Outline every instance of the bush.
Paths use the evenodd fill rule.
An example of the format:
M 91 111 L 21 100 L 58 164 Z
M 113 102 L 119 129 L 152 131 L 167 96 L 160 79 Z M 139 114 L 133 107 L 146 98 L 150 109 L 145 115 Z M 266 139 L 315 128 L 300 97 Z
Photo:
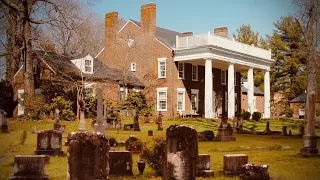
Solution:
M 249 120 L 251 115 L 250 112 L 246 111 L 242 113 L 242 119 L 247 120 Z
M 26 98 L 26 96 L 23 101 L 19 100 L 24 107 L 25 112 L 29 113 L 28 114 L 28 116 L 27 116 L 29 119 L 36 120 L 42 119 L 46 117 L 46 112 L 50 111 L 50 106 L 46 104 L 43 98 L 41 97 L 30 97 Z
M 86 117 L 87 118 L 95 118 L 97 115 L 97 98 L 95 97 L 86 97 L 85 99 L 84 97 L 85 105 L 84 109 Z
M 252 119 L 256 121 L 260 120 L 260 119 L 262 115 L 260 112 L 254 112 L 252 115 Z
M 143 146 L 143 144 L 140 139 L 139 139 L 134 136 L 130 136 L 129 139 L 126 140 L 126 150 L 131 151 L 141 151 Z
M 72 110 L 72 102 L 70 100 L 66 100 L 65 98 L 61 96 L 58 96 L 53 99 L 53 103 L 51 105 L 53 111 L 56 107 L 57 108 L 60 110 L 60 119 L 63 120 L 68 120 L 66 121 L 74 120 L 75 118 L 74 112 Z
M 284 112 L 285 116 L 289 118 L 293 117 L 293 110 L 291 108 L 287 107 Z
M 112 147 L 117 145 L 117 141 L 114 137 L 110 137 L 109 140 L 109 145 Z
M 141 157 L 146 160 L 149 165 L 153 170 L 154 171 L 156 176 L 162 176 L 163 172 L 163 167 L 165 159 L 165 155 L 166 141 L 163 137 L 159 137 L 154 139 L 153 138 L 154 142 L 153 145 L 150 147 L 144 147 L 142 152 L 141 153 Z

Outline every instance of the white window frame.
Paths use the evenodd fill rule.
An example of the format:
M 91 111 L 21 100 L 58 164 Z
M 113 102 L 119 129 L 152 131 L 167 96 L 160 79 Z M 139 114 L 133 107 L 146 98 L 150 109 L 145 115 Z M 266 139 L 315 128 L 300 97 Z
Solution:
M 226 70 L 221 70 L 221 84 L 226 85 L 226 78 L 227 80 L 226 74 Z M 224 77 L 224 79 L 222 78 Z M 224 73 L 224 76 L 223 75 Z
M 192 65 L 192 81 L 198 81 L 198 65 Z M 195 70 L 196 68 L 195 76 L 196 74 L 196 76 L 195 80 L 193 76 L 194 73 L 193 68 L 196 67 Z
M 126 99 L 128 94 L 128 88 L 124 87 L 120 87 L 119 90 L 119 101 L 122 101 Z M 121 97 L 121 92 L 123 92 L 124 97 L 123 98 L 122 100 Z
M 167 89 L 169 88 L 165 87 L 161 87 L 163 88 L 157 88 L 157 111 L 163 111 L 161 112 L 167 111 L 168 103 L 168 101 L 167 96 L 168 98 Z M 159 95 L 160 92 L 165 92 L 166 94 L 166 108 L 164 109 L 160 109 L 160 104 L 159 100 L 160 102 Z
M 163 79 L 166 78 L 166 58 L 158 58 L 158 77 L 159 79 Z M 164 76 L 161 75 L 161 70 L 160 66 L 161 68 L 161 63 L 163 63 L 164 61 L 164 68 L 165 66 L 164 72 Z
M 196 108 L 196 111 L 200 110 L 199 109 L 199 89 L 191 89 L 191 95 L 194 94 L 198 95 L 195 97 L 197 97 L 196 100 L 195 104 Z M 192 107 L 192 100 L 190 96 L 191 106 L 191 110 L 194 111 Z
M 93 71 L 93 65 L 91 64 L 93 64 L 92 60 L 88 59 L 84 59 L 84 72 L 87 73 L 92 73 Z M 86 61 L 89 61 L 90 63 L 90 65 L 86 65 Z M 90 68 L 90 71 L 88 71 L 87 72 L 86 67 Z
M 136 62 L 131 62 L 131 71 L 134 72 L 136 71 Z
M 185 111 L 185 93 L 186 89 L 184 88 L 177 88 L 177 110 L 178 112 L 183 111 Z M 184 94 L 181 96 L 183 96 L 182 101 L 182 109 L 179 109 L 179 93 L 180 93 Z
M 178 79 L 184 79 L 185 75 L 185 64 L 182 62 L 178 62 Z M 182 68 L 182 71 L 180 71 L 179 67 L 181 64 Z M 182 77 L 180 77 L 180 72 L 182 73 Z

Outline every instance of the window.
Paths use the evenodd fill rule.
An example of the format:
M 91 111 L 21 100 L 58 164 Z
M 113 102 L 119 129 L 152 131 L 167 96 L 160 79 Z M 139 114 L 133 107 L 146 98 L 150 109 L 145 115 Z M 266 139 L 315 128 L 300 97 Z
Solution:
M 123 101 L 123 99 L 124 101 L 127 96 L 128 91 L 127 88 L 121 87 L 120 86 L 119 93 L 119 102 Z
M 167 87 L 163 87 L 165 88 L 157 88 L 157 111 L 167 111 Z
M 185 88 L 177 88 L 177 111 L 185 111 Z
M 194 111 L 198 111 L 199 94 L 199 90 L 197 89 L 191 89 L 191 102 L 192 110 Z
M 225 86 L 226 82 L 226 71 L 222 70 L 221 71 L 221 84 L 224 84 Z
M 178 78 L 180 79 L 184 79 L 184 63 L 178 63 Z
M 88 87 L 90 88 L 84 88 L 84 95 L 86 98 L 91 97 L 95 96 L 94 95 L 94 91 L 93 87 Z
M 131 62 L 131 71 L 134 72 L 136 71 L 136 62 Z
M 196 65 L 192 65 L 192 80 L 194 81 L 198 81 L 198 66 Z
M 166 78 L 166 58 L 158 58 L 158 78 Z
M 92 67 L 91 60 L 85 60 L 85 72 L 92 72 Z

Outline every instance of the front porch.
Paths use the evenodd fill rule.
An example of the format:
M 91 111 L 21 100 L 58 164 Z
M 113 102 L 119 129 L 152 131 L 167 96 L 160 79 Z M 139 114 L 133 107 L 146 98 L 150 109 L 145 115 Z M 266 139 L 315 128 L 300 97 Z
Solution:
M 271 51 L 238 42 L 237 41 L 215 35 L 213 36 L 209 31 L 208 34 L 197 35 L 184 37 L 176 37 L 176 41 L 174 61 L 189 63 L 195 65 L 200 65 L 205 67 L 205 79 L 204 112 L 205 118 L 212 118 L 217 117 L 218 113 L 215 111 L 215 107 L 213 99 L 215 99 L 213 84 L 213 77 L 212 68 L 216 68 L 227 71 L 227 110 L 229 119 L 233 119 L 235 116 L 235 72 L 239 72 L 248 71 L 248 111 L 252 114 L 254 111 L 254 90 L 253 69 L 259 69 L 264 71 L 264 111 L 263 118 L 270 118 L 270 66 L 273 61 L 271 58 Z

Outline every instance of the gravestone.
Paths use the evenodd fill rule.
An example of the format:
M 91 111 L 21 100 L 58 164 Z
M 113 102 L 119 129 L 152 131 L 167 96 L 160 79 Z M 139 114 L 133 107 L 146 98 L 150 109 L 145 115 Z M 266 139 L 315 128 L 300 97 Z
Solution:
M 270 178 L 268 171 L 267 173 L 268 167 L 267 165 L 247 164 L 246 164 L 242 166 L 243 173 L 240 176 L 240 180 L 269 180 Z
M 103 134 L 105 134 L 105 126 L 106 126 L 104 121 L 103 114 L 103 104 L 102 89 L 101 87 L 97 87 L 97 116 L 96 121 L 94 125 L 94 132 L 99 132 Z
M 270 125 L 269 120 L 266 125 L 266 128 L 263 132 L 263 133 L 268 134 L 272 131 L 270 129 Z
M 62 145 L 62 135 L 61 131 L 53 130 L 42 130 L 37 133 L 37 149 L 33 152 L 37 155 L 51 155 L 53 156 L 57 155 L 61 155 L 63 154 Z
M 287 136 L 288 135 L 287 132 L 287 126 L 282 126 L 282 130 L 281 135 L 283 136 Z
M 55 111 L 55 117 L 54 130 L 60 130 L 61 124 L 59 122 L 59 114 L 60 112 L 58 108 L 56 108 Z
M 166 157 L 163 172 L 163 180 L 169 180 L 173 179 L 178 180 L 196 180 L 196 167 L 198 159 L 198 148 L 197 131 L 191 127 L 186 125 L 171 125 L 166 131 L 167 138 L 166 139 Z
M 291 136 L 292 135 L 292 131 L 290 130 L 289 129 L 289 134 L 287 135 Z
M 74 180 L 72 179 L 82 180 L 97 179 L 101 180 L 108 179 L 109 175 L 109 143 L 107 138 L 103 134 L 99 133 L 79 133 L 71 132 L 68 136 L 66 144 L 68 147 L 68 158 L 67 179 Z
M 163 116 L 160 110 L 157 121 L 158 126 L 158 130 L 162 131 L 163 129 L 163 124 L 162 120 Z
M 128 151 L 110 151 L 109 154 L 109 161 L 110 171 L 110 175 L 125 176 L 133 176 L 132 167 L 132 154 Z
M 203 141 L 201 142 L 208 141 L 213 141 L 214 139 L 214 135 L 213 131 L 210 130 L 206 130 L 202 132 L 198 132 L 198 141 Z
M 32 180 L 30 179 L 37 180 L 49 180 L 49 178 L 47 174 L 45 174 L 45 165 L 47 160 L 45 155 L 16 155 L 14 159 L 14 174 L 9 177 L 9 180 Z
M 227 126 L 223 125 L 220 126 L 218 130 L 218 133 L 216 137 L 216 140 L 221 141 L 235 141 L 236 139 L 233 135 L 233 130 L 231 126 L 230 125 L 229 123 Z
M 79 132 L 85 133 L 86 132 L 85 117 L 84 111 L 81 111 L 80 114 L 80 119 Z
M 238 175 L 242 173 L 243 171 L 242 166 L 248 163 L 248 155 L 244 154 L 231 154 L 229 155 L 224 155 L 223 160 L 223 168 L 222 172 L 227 175 Z
M 148 136 L 153 136 L 153 131 L 152 130 L 148 130 Z
M 7 117 L 6 119 L 7 114 L 4 110 L 0 109 L 0 114 L 1 124 L 2 122 L 1 127 L 1 132 L 4 133 L 9 133 L 8 128 Z
M 198 158 L 199 158 L 198 162 L 197 163 L 196 169 L 197 173 L 196 173 L 198 177 L 209 177 L 214 176 L 214 174 L 213 170 L 210 170 L 210 155 L 208 154 L 199 154 Z

